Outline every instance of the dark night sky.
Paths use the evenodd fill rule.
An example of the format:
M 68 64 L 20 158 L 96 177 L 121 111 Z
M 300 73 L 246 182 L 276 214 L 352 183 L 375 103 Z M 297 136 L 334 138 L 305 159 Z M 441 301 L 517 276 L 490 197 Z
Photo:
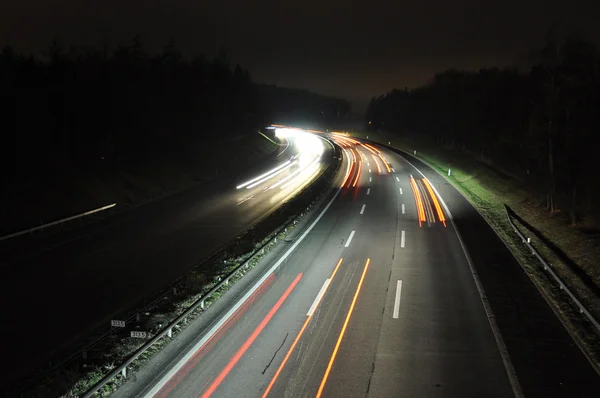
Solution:
M 351 1 L 199 0 L 53 0 L 20 0 L 0 5 L 0 45 L 10 44 L 23 51 L 40 52 L 55 36 L 65 43 L 94 44 L 128 42 L 138 31 L 151 51 L 160 49 L 169 37 L 174 37 L 178 47 L 188 54 L 197 51 L 213 56 L 220 47 L 226 48 L 231 58 L 246 67 L 256 81 L 306 89 L 321 93 L 339 96 L 355 101 L 385 92 L 392 88 L 413 87 L 424 83 L 436 72 L 450 67 L 465 68 L 510 64 L 543 42 L 544 34 L 553 22 L 576 27 L 590 39 L 600 42 L 600 0 L 545 1 L 541 0 L 507 0 L 491 2 L 478 0 Z

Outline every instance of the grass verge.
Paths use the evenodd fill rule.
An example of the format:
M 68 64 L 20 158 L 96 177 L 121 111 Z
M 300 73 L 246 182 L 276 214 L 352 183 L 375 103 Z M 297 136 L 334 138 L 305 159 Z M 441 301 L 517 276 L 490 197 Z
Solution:
M 553 268 L 558 276 L 596 319 L 600 319 L 600 298 L 597 293 L 600 285 L 600 269 L 597 262 L 600 257 L 600 242 L 598 238 L 583 231 L 569 226 L 567 218 L 560 214 L 549 214 L 545 208 L 531 199 L 532 195 L 524 184 L 478 161 L 471 156 L 452 149 L 434 145 L 412 136 L 399 137 L 384 133 L 354 133 L 356 137 L 365 138 L 395 147 L 420 159 L 441 175 L 463 194 L 479 212 L 505 243 L 533 281 L 595 368 L 600 374 L 600 333 L 580 312 L 567 295 L 541 267 L 539 262 L 529 251 L 512 229 L 507 219 L 503 204 L 512 208 L 522 221 L 514 220 L 515 224 L 524 234 L 532 239 L 532 244 L 540 254 Z

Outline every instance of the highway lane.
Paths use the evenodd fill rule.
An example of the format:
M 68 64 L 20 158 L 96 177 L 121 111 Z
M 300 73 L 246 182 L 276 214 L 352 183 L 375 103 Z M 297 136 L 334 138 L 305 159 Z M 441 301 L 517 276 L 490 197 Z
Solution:
M 194 346 L 164 357 L 147 372 L 143 372 L 116 395 L 187 397 L 222 396 L 334 396 L 512 396 L 519 386 L 506 370 L 511 358 L 502 354 L 484 307 L 463 248 L 436 191 L 408 162 L 391 151 L 345 144 L 345 160 L 336 184 L 343 186 L 327 211 L 314 227 L 288 256 L 272 258 L 282 264 L 252 294 L 247 302 L 232 303 L 228 314 L 234 314 L 223 324 L 211 323 L 215 334 L 199 333 Z
M 374 188 L 374 205 L 362 247 L 357 247 L 359 253 L 370 255 L 371 263 L 351 319 L 323 392 L 323 396 L 493 396 L 504 397 L 513 394 L 496 344 L 463 253 L 454 231 L 444 226 L 436 215 L 427 218 L 432 224 L 419 227 L 417 210 L 410 186 L 410 176 L 416 172 L 409 166 L 397 159 L 393 163 L 396 172 L 388 177 L 382 176 Z M 395 158 L 386 152 L 385 159 Z M 405 204 L 405 214 L 400 210 Z
M 332 155 L 331 147 L 316 137 L 284 130 L 281 139 L 284 145 L 268 159 L 257 159 L 257 164 L 240 172 L 236 179 L 227 178 L 139 208 L 77 231 L 71 231 L 26 245 L 21 242 L 13 247 L 4 245 L 0 265 L 2 276 L 0 288 L 3 305 L 3 325 L 11 325 L 0 330 L 1 340 L 12 344 L 3 346 L 2 355 L 12 359 L 10 371 L 3 372 L 1 386 L 8 385 L 47 361 L 56 353 L 99 326 L 106 325 L 111 317 L 135 305 L 144 297 L 152 294 L 191 269 L 200 261 L 272 212 L 301 188 L 303 184 L 318 172 Z M 262 177 L 248 186 L 238 186 L 258 176 Z M 232 163 L 236 159 L 223 159 Z
M 460 232 L 463 244 L 468 248 L 469 257 L 485 294 L 486 305 L 492 312 L 497 325 L 497 330 L 502 337 L 524 394 L 528 397 L 595 397 L 600 395 L 600 378 L 562 323 L 504 244 L 483 218 L 463 196 L 441 176 L 431 170 L 419 160 L 409 155 L 404 155 L 423 172 L 438 190 L 452 212 L 454 223 Z

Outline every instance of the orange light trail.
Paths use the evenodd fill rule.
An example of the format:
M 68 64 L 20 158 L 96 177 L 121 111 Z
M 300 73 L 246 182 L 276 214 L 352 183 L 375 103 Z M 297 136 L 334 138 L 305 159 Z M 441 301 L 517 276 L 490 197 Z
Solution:
M 416 180 L 415 183 L 417 187 L 418 187 L 422 198 L 423 198 L 423 202 L 426 215 L 426 216 L 430 221 L 430 222 L 434 223 L 436 222 L 435 217 L 433 210 L 432 204 L 430 200 L 428 200 L 428 196 L 427 191 L 423 184 L 420 180 Z
M 372 156 L 377 166 L 378 172 L 380 175 L 381 173 L 381 168 L 377 159 L 375 155 L 373 154 Z
M 211 396 L 248 349 L 266 326 L 299 282 L 302 277 L 302 273 L 299 273 L 292 283 L 283 294 L 269 312 L 250 336 L 231 359 L 224 369 L 219 374 L 206 391 L 202 394 L 202 398 L 207 398 Z
M 372 149 L 378 153 L 380 153 L 380 151 L 371 145 L 369 144 L 364 144 L 367 146 Z
M 423 181 L 430 195 L 433 200 L 436 210 L 439 219 L 443 224 L 446 228 L 446 220 L 444 214 L 442 210 L 439 202 L 430 184 L 427 179 L 423 179 Z
M 366 157 L 365 156 L 361 151 L 357 149 L 357 151 L 363 160 L 364 161 L 366 161 Z
M 349 141 L 354 144 L 360 144 L 360 142 L 356 140 L 346 136 L 343 138 Z
M 384 157 L 380 154 L 377 155 L 380 157 L 384 164 L 388 172 L 391 172 L 391 170 L 388 163 Z
M 353 158 L 353 162 L 356 163 L 356 157 L 354 151 L 354 150 L 352 147 L 350 150 L 352 154 Z
M 374 151 L 366 145 L 362 143 L 360 145 L 367 149 L 369 151 L 373 154 L 376 154 L 376 152 Z
M 349 178 L 352 173 L 354 167 L 354 163 L 350 163 L 350 167 L 349 171 L 346 176 L 341 186 L 344 187 Z
M 360 144 L 360 142 L 345 135 L 345 134 L 337 132 L 333 132 L 332 135 L 336 138 L 344 141 L 348 143 L 348 142 L 354 144 Z
M 370 258 L 368 258 L 365 265 L 363 272 L 360 279 L 354 296 L 350 307 L 343 325 L 339 336 L 334 349 L 316 396 L 316 398 L 322 397 L 321 396 L 324 388 L 336 357 L 342 340 L 344 335 L 356 303 L 363 282 L 370 263 Z
M 373 153 L 378 153 L 376 152 L 370 148 L 365 144 L 364 145 L 361 141 L 361 144 L 359 145 L 361 145 L 370 152 Z
M 338 143 L 346 147 L 350 147 L 351 145 L 352 144 L 345 139 L 345 138 L 337 136 L 334 136 L 333 139 Z
M 410 181 L 411 187 L 413 191 L 418 212 L 419 226 L 421 227 L 422 222 L 426 221 L 425 213 L 420 193 L 413 178 L 411 177 Z
M 295 348 L 297 344 L 311 320 L 313 315 L 320 304 L 320 300 L 315 307 L 313 312 L 308 316 L 303 325 L 299 333 L 296 337 L 294 341 L 286 354 L 283 360 L 272 379 L 262 396 L 262 398 L 266 398 L 279 376 L 286 364 L 288 360 Z M 321 297 L 321 301 L 325 294 L 339 268 L 342 263 L 343 259 L 341 257 L 329 279 L 330 283 L 326 287 Z
M 416 180 L 413 179 L 413 183 L 419 202 L 421 217 L 422 222 L 426 222 L 427 218 L 425 209 L 424 200 L 425 200 L 421 194 L 420 190 L 417 184 Z
M 360 176 L 361 171 L 362 167 L 362 161 L 360 161 L 358 171 L 355 179 L 352 185 L 352 187 L 355 187 Z
M 334 138 L 346 141 L 350 140 L 344 134 L 335 132 L 333 133 L 332 133 Z

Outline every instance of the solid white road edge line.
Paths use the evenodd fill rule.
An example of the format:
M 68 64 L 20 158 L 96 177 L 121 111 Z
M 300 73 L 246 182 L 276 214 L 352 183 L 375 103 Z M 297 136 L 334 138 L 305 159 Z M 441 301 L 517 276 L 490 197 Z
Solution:
M 398 320 L 399 316 L 399 312 L 401 295 L 402 281 L 398 279 L 397 284 L 395 299 L 393 311 L 393 318 Z
M 279 153 L 276 157 L 278 157 L 282 154 L 289 148 L 290 144 L 289 140 L 288 139 L 284 137 L 284 139 L 286 142 L 286 146 L 283 151 Z
M 424 178 L 429 182 L 433 190 L 438 197 L 452 225 L 464 254 L 469 267 L 477 289 L 495 339 L 500 352 L 505 369 L 515 397 L 524 397 L 523 391 L 517 376 L 505 343 L 500 332 L 486 295 L 463 240 L 454 222 L 453 217 L 448 207 L 436 188 L 426 176 L 407 159 L 402 156 L 401 157 L 409 164 Z
M 236 206 L 238 206 L 253 198 L 253 196 L 250 196 L 246 198 L 236 204 Z
M 330 278 L 326 279 L 323 285 L 307 313 L 307 316 L 311 316 L 313 313 L 318 304 L 321 300 L 323 295 L 329 284 L 331 280 L 329 279 Z
M 352 230 L 350 234 L 348 239 L 345 245 L 346 248 L 349 247 L 350 244 L 355 233 L 355 230 Z
M 174 367 L 170 369 L 148 393 L 144 394 L 144 398 L 150 398 L 157 394 L 164 386 L 189 360 L 230 318 L 261 285 L 287 258 L 305 238 L 319 221 L 337 197 L 342 188 L 338 188 L 334 196 L 308 228 L 284 254 L 246 293 L 194 346 L 178 361 Z
M 361 216 L 363 214 L 365 210 L 366 204 L 363 204 L 361 209 L 360 212 Z
M 401 235 L 401 247 L 404 248 L 405 246 L 405 232 L 406 231 L 402 230 Z

